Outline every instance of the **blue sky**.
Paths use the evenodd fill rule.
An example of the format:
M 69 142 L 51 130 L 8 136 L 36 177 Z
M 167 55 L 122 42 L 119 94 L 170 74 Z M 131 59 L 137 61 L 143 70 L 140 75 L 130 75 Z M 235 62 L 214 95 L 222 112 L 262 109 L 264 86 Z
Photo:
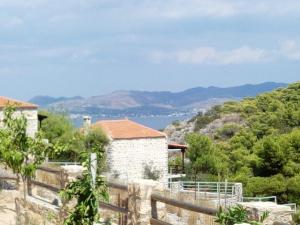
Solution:
M 258 83 L 266 81 L 289 82 L 300 80 L 300 1 L 294 0 L 142 0 L 0 0 L 0 94 L 26 100 L 36 95 L 67 96 L 90 96 L 102 94 L 117 90 L 166 90 L 177 91 L 197 86 L 232 86 L 247 83 Z

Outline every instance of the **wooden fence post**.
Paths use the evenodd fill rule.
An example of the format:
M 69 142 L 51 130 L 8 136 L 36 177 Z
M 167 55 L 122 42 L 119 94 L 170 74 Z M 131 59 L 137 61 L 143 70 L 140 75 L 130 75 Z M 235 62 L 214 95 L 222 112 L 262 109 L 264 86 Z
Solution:
M 157 219 L 158 219 L 157 206 L 157 201 L 153 199 L 151 199 L 151 212 L 152 218 Z
M 32 184 L 30 176 L 27 180 L 27 194 L 30 196 L 32 196 Z

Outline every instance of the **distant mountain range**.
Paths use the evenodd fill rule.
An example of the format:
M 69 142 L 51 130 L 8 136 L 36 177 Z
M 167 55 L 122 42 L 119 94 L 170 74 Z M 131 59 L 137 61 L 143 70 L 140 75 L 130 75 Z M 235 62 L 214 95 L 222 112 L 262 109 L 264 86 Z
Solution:
M 274 89 L 287 86 L 287 84 L 283 83 L 266 82 L 261 84 L 248 84 L 239 86 L 224 88 L 210 86 L 206 88 L 202 87 L 198 87 L 179 92 L 173 92 L 163 91 L 159 92 L 141 91 L 116 91 L 106 95 L 102 95 L 84 98 L 79 96 L 71 97 L 72 98 L 62 97 L 56 98 L 48 96 L 37 96 L 29 100 L 29 101 L 38 105 L 42 108 L 50 108 L 55 110 L 66 111 L 72 114 L 82 115 L 83 114 L 115 116 L 165 115 L 176 113 L 190 112 L 192 110 L 197 111 L 207 109 L 213 105 L 221 103 L 228 100 L 237 100 L 246 97 L 252 97 L 264 92 L 270 91 Z

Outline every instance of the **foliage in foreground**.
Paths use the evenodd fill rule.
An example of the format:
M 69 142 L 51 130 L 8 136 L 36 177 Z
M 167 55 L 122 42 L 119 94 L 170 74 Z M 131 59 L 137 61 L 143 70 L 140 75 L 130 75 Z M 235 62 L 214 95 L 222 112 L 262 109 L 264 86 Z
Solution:
M 65 201 L 69 201 L 76 197 L 77 203 L 73 210 L 69 213 L 68 217 L 64 220 L 64 225 L 93 225 L 93 223 L 99 220 L 100 216 L 98 212 L 99 202 L 100 200 L 104 201 L 108 201 L 108 196 L 106 186 L 104 181 L 102 177 L 98 176 L 95 183 L 95 185 L 93 188 L 92 182 L 92 178 L 89 172 L 85 172 L 82 177 L 68 184 L 64 191 L 61 192 L 61 196 Z
M 221 106 L 214 107 L 208 112 L 204 114 L 200 114 L 193 119 L 196 123 L 195 131 L 197 131 L 215 119 L 229 114 L 234 115 L 238 115 L 242 118 L 243 122 L 239 124 L 225 124 L 217 130 L 215 135 L 208 137 L 197 133 L 188 135 L 186 139 L 190 147 L 188 155 L 191 162 L 191 167 L 197 169 L 198 179 L 205 177 L 209 174 L 212 179 L 216 180 L 220 178 L 243 183 L 245 188 L 245 194 L 249 196 L 264 196 L 277 195 L 279 202 L 295 202 L 300 204 L 300 95 L 300 82 L 296 82 L 283 89 L 278 89 L 274 91 L 260 95 L 254 98 L 247 98 L 239 102 L 228 102 Z M 193 169 L 190 176 L 194 177 Z
M 20 178 L 21 176 L 24 186 L 24 198 L 26 198 L 26 180 L 34 176 L 37 166 L 44 162 L 48 152 L 52 149 L 51 145 L 45 143 L 41 137 L 42 136 L 38 133 L 35 138 L 29 137 L 26 132 L 27 126 L 27 122 L 26 118 L 22 114 L 18 117 L 14 116 L 16 110 L 12 105 L 4 109 L 4 126 L 0 130 L 0 160 L 4 165 L 8 167 L 17 175 L 18 181 L 18 187 Z
M 105 135 L 101 131 L 92 129 L 85 135 L 84 142 L 85 150 L 82 155 L 84 161 L 83 165 L 85 168 L 83 175 L 76 180 L 68 184 L 64 190 L 60 193 L 64 201 L 67 202 L 75 198 L 78 201 L 73 210 L 72 208 L 64 222 L 64 225 L 92 225 L 100 220 L 100 215 L 98 211 L 99 205 L 99 201 L 108 201 L 108 196 L 107 187 L 103 177 L 99 175 L 102 171 L 103 167 L 102 165 L 104 160 L 105 154 L 105 150 L 104 148 L 108 141 Z M 90 153 L 96 153 L 97 158 L 96 179 L 94 185 L 92 180 L 91 165 Z
M 214 221 L 222 225 L 232 225 L 246 223 L 253 225 L 262 225 L 265 219 L 268 217 L 269 213 L 268 211 L 264 212 L 258 220 L 259 221 L 252 220 L 249 216 L 247 211 L 244 207 L 240 205 L 236 205 L 236 206 L 231 207 L 225 211 L 220 207 L 220 208 L 216 216 L 218 218 Z

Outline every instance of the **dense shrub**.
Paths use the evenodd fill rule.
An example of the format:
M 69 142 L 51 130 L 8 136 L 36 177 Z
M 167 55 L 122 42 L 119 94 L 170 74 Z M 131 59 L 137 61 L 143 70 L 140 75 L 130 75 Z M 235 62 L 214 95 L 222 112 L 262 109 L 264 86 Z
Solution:
M 215 176 L 221 172 L 226 178 L 244 183 L 245 189 L 245 194 L 251 196 L 259 196 L 276 195 L 280 202 L 300 202 L 300 117 L 300 82 L 296 82 L 283 89 L 278 89 L 271 92 L 262 94 L 254 98 L 247 98 L 239 102 L 228 102 L 211 110 L 204 114 L 199 114 L 194 120 L 196 121 L 195 132 L 204 127 L 212 121 L 227 114 L 238 113 L 243 119 L 241 126 L 233 124 L 226 124 L 215 132 L 213 141 L 207 137 L 201 137 L 199 141 L 191 140 L 187 140 L 190 146 L 191 152 L 189 156 L 194 166 L 199 165 L 201 173 L 210 174 Z
M 245 192 L 250 195 L 253 196 L 267 196 L 280 195 L 286 192 L 287 188 L 287 186 L 286 179 L 281 175 L 274 175 L 276 176 L 268 177 L 269 178 L 261 177 L 250 177 L 245 188 Z

